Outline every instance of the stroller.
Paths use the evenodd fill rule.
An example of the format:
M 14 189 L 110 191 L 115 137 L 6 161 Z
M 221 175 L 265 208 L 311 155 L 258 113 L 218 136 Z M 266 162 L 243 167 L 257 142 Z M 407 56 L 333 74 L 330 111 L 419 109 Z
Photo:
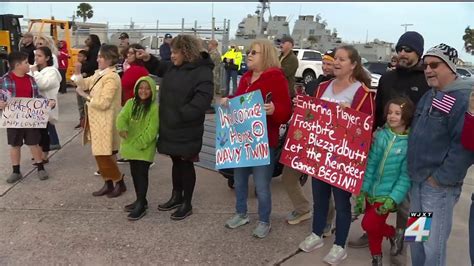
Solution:
M 274 160 L 276 160 L 275 167 L 273 172 L 272 177 L 277 177 L 281 175 L 283 170 L 284 165 L 279 162 L 283 147 L 287 136 L 289 126 L 288 124 L 284 124 L 280 126 L 279 135 L 279 140 L 278 147 L 276 148 Z M 233 167 L 228 169 L 223 169 L 217 170 L 221 175 L 227 179 L 227 183 L 229 188 L 234 189 L 234 180 Z M 299 177 L 300 185 L 304 187 L 309 175 L 301 173 L 301 176 Z

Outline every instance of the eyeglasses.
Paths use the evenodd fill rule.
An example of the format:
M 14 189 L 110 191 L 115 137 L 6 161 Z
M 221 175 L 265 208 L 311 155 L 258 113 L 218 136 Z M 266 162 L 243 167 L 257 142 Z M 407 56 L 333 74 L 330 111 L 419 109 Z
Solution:
M 406 52 L 406 53 L 410 53 L 415 51 L 411 48 L 407 46 L 402 46 L 397 48 L 397 53 L 401 52 L 402 50 Z
M 258 54 L 262 52 L 258 52 L 255 50 L 251 50 L 249 53 L 249 55 L 256 56 L 254 55 Z
M 422 64 L 423 68 L 423 69 L 427 69 L 428 65 L 431 69 L 435 69 L 439 67 L 439 65 L 443 63 L 444 62 L 439 61 L 438 62 L 424 63 Z

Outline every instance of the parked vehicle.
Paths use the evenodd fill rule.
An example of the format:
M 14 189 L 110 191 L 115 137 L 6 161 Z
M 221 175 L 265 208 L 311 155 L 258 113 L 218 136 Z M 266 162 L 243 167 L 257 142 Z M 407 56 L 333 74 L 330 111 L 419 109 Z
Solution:
M 363 66 L 368 69 L 371 73 L 376 74 L 383 75 L 386 71 L 387 73 L 387 69 L 390 62 L 381 61 L 377 61 L 375 62 L 367 62 L 363 63 Z
M 316 78 L 323 73 L 322 70 L 322 56 L 320 52 L 315 50 L 307 49 L 293 49 L 294 54 L 297 56 L 299 64 L 298 68 L 295 74 L 296 80 L 302 80 L 306 84 L 312 80 Z
M 457 67 L 457 73 L 462 77 L 474 77 L 474 71 L 473 73 L 470 69 L 463 67 Z

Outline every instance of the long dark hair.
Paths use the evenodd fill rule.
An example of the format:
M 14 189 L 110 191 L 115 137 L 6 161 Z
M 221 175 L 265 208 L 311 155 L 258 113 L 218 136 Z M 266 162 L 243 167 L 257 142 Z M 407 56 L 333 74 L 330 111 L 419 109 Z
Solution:
M 100 47 L 101 45 L 101 44 L 100 40 L 98 36 L 94 34 L 90 34 L 89 37 L 91 41 L 91 47 L 90 45 L 91 49 L 93 47 Z
M 143 82 L 145 82 L 151 90 L 154 88 L 151 88 L 149 82 L 145 80 L 143 80 L 136 84 L 135 88 L 136 92 L 133 101 L 133 105 L 131 117 L 136 120 L 137 120 L 143 117 L 147 114 L 150 109 L 153 99 L 153 91 L 151 91 L 151 93 L 150 97 L 143 101 L 139 96 L 138 89 Z
M 46 63 L 47 63 L 47 66 L 53 66 L 54 62 L 53 61 L 52 51 L 47 47 L 45 46 L 41 46 L 43 47 L 39 47 L 35 50 L 39 50 L 42 51 L 45 56 L 45 57 L 49 57 L 49 58 Z
M 364 69 L 362 65 L 361 58 L 357 50 L 354 46 L 350 45 L 345 45 L 338 47 L 337 50 L 342 49 L 343 49 L 348 52 L 351 63 L 356 63 L 356 65 L 354 69 L 352 74 L 352 78 L 364 84 L 368 87 L 370 88 L 371 84 L 371 78 L 367 72 Z

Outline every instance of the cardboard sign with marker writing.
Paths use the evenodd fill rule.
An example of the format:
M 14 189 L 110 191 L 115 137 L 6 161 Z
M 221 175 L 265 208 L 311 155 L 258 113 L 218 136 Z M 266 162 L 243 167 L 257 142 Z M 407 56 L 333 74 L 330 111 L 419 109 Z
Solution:
M 350 108 L 344 108 L 337 104 L 307 96 L 298 96 L 296 104 L 280 160 L 281 163 L 306 174 L 349 192 L 358 194 L 362 185 L 372 136 L 373 117 Z
M 18 98 L 12 97 L 7 100 L 7 105 L 3 111 L 0 118 L 0 128 L 46 128 L 49 116 L 50 109 L 48 105 L 48 100 L 41 98 Z
M 216 108 L 216 169 L 247 167 L 265 165 L 270 164 L 270 157 L 267 130 L 266 114 L 263 107 L 263 99 L 260 90 L 232 98 L 229 101 L 228 107 L 218 106 Z

